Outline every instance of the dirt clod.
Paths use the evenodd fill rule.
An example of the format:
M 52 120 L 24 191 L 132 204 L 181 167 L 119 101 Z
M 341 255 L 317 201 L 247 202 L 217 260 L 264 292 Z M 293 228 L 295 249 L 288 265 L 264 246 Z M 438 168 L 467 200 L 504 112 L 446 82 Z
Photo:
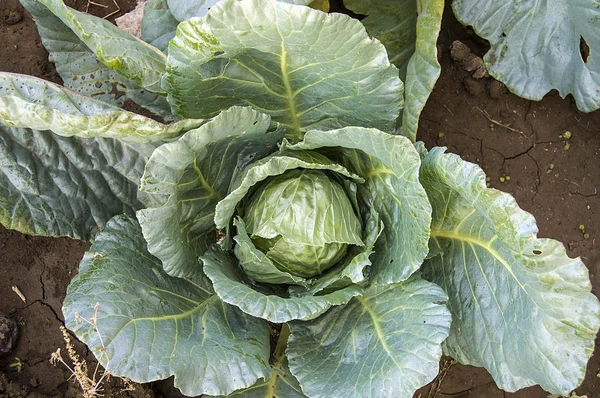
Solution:
M 472 54 L 470 48 L 462 42 L 455 40 L 450 47 L 450 53 L 453 60 L 459 63 L 462 69 L 468 72 L 471 72 L 472 77 L 476 79 L 484 78 L 489 76 L 482 58 L 476 55 Z
M 473 77 L 468 76 L 463 79 L 463 83 L 467 92 L 471 95 L 476 97 L 480 95 L 483 91 L 483 88 L 481 82 Z
M 22 21 L 23 17 L 23 13 L 22 9 L 18 8 L 13 8 L 15 9 L 9 9 L 5 10 L 2 14 L 2 18 L 3 22 L 9 25 L 14 25 Z
M 471 51 L 468 46 L 461 42 L 456 40 L 450 45 L 450 52 L 451 56 L 454 61 L 461 62 L 467 59 L 471 55 Z
M 497 99 L 507 92 L 506 86 L 501 82 L 494 79 L 489 79 L 487 86 L 488 92 L 491 98 Z
M 12 350 L 16 343 L 18 336 L 18 324 L 6 316 L 0 313 L 0 357 L 8 355 Z

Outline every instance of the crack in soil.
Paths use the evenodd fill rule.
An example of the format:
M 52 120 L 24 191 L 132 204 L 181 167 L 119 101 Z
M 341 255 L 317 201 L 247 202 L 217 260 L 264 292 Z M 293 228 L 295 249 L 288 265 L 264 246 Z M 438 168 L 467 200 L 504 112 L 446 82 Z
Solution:
M 485 383 L 484 383 L 473 386 L 467 389 L 451 393 L 440 391 L 440 394 L 450 396 L 454 396 L 464 394 L 470 394 L 472 390 L 490 385 L 491 384 L 495 384 L 495 382 L 494 381 L 490 381 Z

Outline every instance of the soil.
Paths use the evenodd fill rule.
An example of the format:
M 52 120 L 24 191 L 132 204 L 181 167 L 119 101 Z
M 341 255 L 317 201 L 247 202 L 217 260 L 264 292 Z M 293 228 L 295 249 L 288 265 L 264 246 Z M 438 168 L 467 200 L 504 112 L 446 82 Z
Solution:
M 483 56 L 488 44 L 457 23 L 447 9 L 438 47 L 442 49 L 442 74 L 422 115 L 419 136 L 430 147 L 439 145 L 482 167 L 489 177 L 491 186 L 512 193 L 522 208 L 536 216 L 541 236 L 557 239 L 565 243 L 570 257 L 580 256 L 588 266 L 595 294 L 600 287 L 600 169 L 600 111 L 586 114 L 577 111 L 571 98 L 562 99 L 553 91 L 539 102 L 525 100 L 508 93 L 502 85 L 488 77 L 477 79 L 459 62 L 452 60 L 449 49 L 453 40 L 460 40 L 477 56 Z M 88 245 L 74 240 L 31 237 L 0 228 L 0 313 L 7 314 L 20 325 L 20 336 L 14 350 L 0 360 L 0 397 L 43 397 L 76 396 L 78 389 L 66 367 L 49 364 L 50 355 L 60 347 L 65 352 L 65 343 L 59 328 L 62 324 L 61 304 L 68 284 L 77 271 L 78 263 Z M 0 6 L 0 70 L 33 75 L 56 82 L 61 82 L 41 45 L 32 17 L 22 9 L 17 0 L 3 0 Z M 506 393 L 498 389 L 487 372 L 481 368 L 452 364 L 443 370 L 435 381 L 417 392 L 423 397 L 491 397 L 545 398 L 549 395 L 538 387 L 527 388 L 514 393 Z M 108 397 L 128 396 L 143 397 L 179 396 L 166 381 L 137 387 L 134 391 L 123 391 L 125 386 L 119 378 L 112 378 L 104 386 L 104 395 Z M 587 376 L 577 393 L 592 398 L 600 398 L 600 347 L 588 364 Z M 117 9 L 113 0 L 95 0 L 109 7 L 92 6 L 89 11 L 102 17 Z M 96 364 L 82 344 L 75 343 L 75 349 L 91 370 Z M 135 0 L 115 0 L 122 11 L 111 17 L 119 16 L 135 7 Z M 85 11 L 87 0 L 66 1 L 66 4 Z M 566 131 L 571 133 L 570 139 L 563 138 Z M 585 225 L 586 239 L 579 225 Z M 449 364 L 449 358 L 443 358 L 442 364 Z

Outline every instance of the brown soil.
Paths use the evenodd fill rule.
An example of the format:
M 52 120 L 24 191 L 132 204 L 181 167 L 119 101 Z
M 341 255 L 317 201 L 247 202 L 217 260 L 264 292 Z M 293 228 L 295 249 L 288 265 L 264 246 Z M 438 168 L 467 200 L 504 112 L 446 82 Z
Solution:
M 453 40 L 462 40 L 478 57 L 484 54 L 487 44 L 462 27 L 446 12 L 440 40 L 442 75 L 423 114 L 419 136 L 429 146 L 440 145 L 481 166 L 490 178 L 490 185 L 513 194 L 522 208 L 534 214 L 542 236 L 564 241 L 571 256 L 581 256 L 589 268 L 595 293 L 600 287 L 600 193 L 600 110 L 590 114 L 578 112 L 570 98 L 562 99 L 554 92 L 540 102 L 527 101 L 506 92 L 489 78 L 475 79 L 450 57 L 449 47 Z M 33 238 L 0 228 L 0 313 L 8 314 L 19 322 L 21 335 L 14 351 L 8 356 L 0 359 L 0 397 L 25 397 L 30 392 L 53 396 L 75 396 L 77 388 L 69 379 L 71 375 L 65 368 L 52 366 L 48 361 L 52 352 L 65 345 L 59 328 L 62 324 L 61 303 L 87 244 L 67 239 Z M 0 6 L 0 70 L 34 75 L 49 80 L 60 82 L 41 45 L 32 19 L 15 0 L 3 0 Z M 429 385 L 418 392 L 423 397 L 491 397 L 545 398 L 549 395 L 537 386 L 506 394 L 497 388 L 485 370 L 456 364 L 449 367 L 432 391 Z M 105 396 L 177 396 L 166 383 L 155 383 L 150 387 L 138 386 L 135 392 L 122 392 L 123 383 L 114 378 L 105 386 Z M 600 397 L 600 352 L 598 347 L 588 366 L 587 378 L 576 393 L 593 398 Z M 112 0 L 95 0 L 110 7 L 89 10 L 102 17 L 115 9 Z M 124 13 L 133 7 L 135 0 L 116 0 Z M 84 11 L 88 0 L 76 0 L 66 2 Z M 566 131 L 571 131 L 570 148 L 565 150 L 566 141 L 558 137 Z M 83 358 L 92 361 L 85 347 L 80 344 L 75 347 Z M 585 239 L 578 227 L 583 223 L 590 238 Z M 16 286 L 26 298 L 26 303 L 11 289 Z

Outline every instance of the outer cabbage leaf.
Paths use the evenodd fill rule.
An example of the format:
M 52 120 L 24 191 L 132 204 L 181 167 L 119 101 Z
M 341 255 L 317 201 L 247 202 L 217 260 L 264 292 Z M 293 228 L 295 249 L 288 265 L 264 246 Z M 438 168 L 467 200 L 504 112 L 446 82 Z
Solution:
M 219 0 L 149 0 L 146 5 L 142 22 L 142 39 L 166 53 L 169 42 L 175 35 L 178 24 L 194 17 L 202 17 L 206 15 L 208 11 Z
M 219 1 L 217 0 L 149 0 L 144 9 L 144 17 L 142 20 L 142 39 L 153 46 L 166 53 L 169 42 L 175 36 L 175 32 L 179 23 L 194 17 L 201 17 L 205 16 L 209 9 Z
M 238 398 L 306 398 L 301 389 L 298 382 L 290 372 L 287 359 L 285 352 L 289 335 L 289 328 L 284 325 L 280 332 L 276 347 L 272 356 L 272 374 L 270 378 L 259 382 L 255 385 L 246 389 L 237 391 L 228 396 Z
M 148 159 L 154 149 L 154 145 L 128 143 L 112 139 L 99 138 L 87 139 L 60 137 L 50 133 L 0 126 L 0 224 L 27 234 L 49 236 L 66 236 L 88 241 L 112 216 L 124 213 L 133 214 L 136 210 L 149 204 L 149 198 L 138 195 L 138 185 Z
M 425 191 L 419 181 L 420 158 L 412 143 L 405 137 L 387 134 L 377 130 L 357 127 L 348 127 L 330 131 L 308 131 L 304 137 L 304 141 L 289 148 L 302 150 L 321 148 L 329 150 L 328 156 L 342 164 L 350 170 L 365 179 L 365 183 L 358 186 L 358 195 L 363 203 L 372 204 L 385 226 L 384 230 L 375 247 L 375 253 L 372 257 L 373 266 L 370 280 L 375 283 L 390 284 L 405 280 L 420 267 L 428 251 L 429 230 L 431 218 L 431 208 Z
M 183 277 L 194 274 L 199 266 L 198 259 L 216 240 L 216 228 L 213 221 L 216 204 L 227 195 L 233 177 L 237 170 L 243 170 L 252 159 L 264 156 L 276 150 L 276 146 L 283 136 L 283 132 L 278 130 L 265 134 L 270 127 L 270 117 L 248 108 L 233 107 L 199 128 L 190 131 L 176 141 L 158 147 L 147 164 L 140 190 L 158 196 L 162 202 L 160 206 L 139 210 L 138 217 L 150 252 L 162 261 L 164 269 L 169 275 Z
M 421 1 L 407 0 L 344 0 L 344 4 L 350 9 L 359 14 L 368 15 L 361 21 L 370 35 L 380 40 L 386 48 L 391 62 L 395 64 L 400 70 L 400 77 L 405 83 L 404 101 L 405 105 L 401 118 L 402 125 L 399 131 L 414 142 L 416 138 L 419 116 L 440 74 L 440 66 L 438 61 L 436 44 L 440 29 L 444 4 L 444 0 L 425 0 Z
M 170 11 L 167 0 L 148 0 L 145 7 L 142 22 L 142 39 L 146 42 L 162 51 L 164 53 L 168 52 L 167 51 L 169 41 L 175 36 L 176 29 L 179 22 Z
M 22 3 L 34 17 L 44 46 L 50 52 L 50 57 L 54 64 L 66 87 L 81 94 L 121 107 L 128 98 L 145 108 L 167 119 L 172 119 L 169 106 L 164 95 L 151 93 L 137 86 L 98 60 L 94 53 L 74 32 L 71 28 L 64 23 L 41 3 L 36 0 L 21 0 Z
M 62 0 L 38 0 L 44 5 L 66 25 L 70 28 L 77 37 L 97 56 L 98 60 L 136 85 L 156 94 L 165 94 L 160 85 L 160 81 L 165 69 L 165 55 L 157 49 L 118 28 L 106 20 L 80 12 L 65 6 Z
M 219 0 L 149 0 L 144 10 L 144 15 L 142 23 L 142 39 L 157 48 L 166 53 L 169 42 L 175 35 L 176 29 L 179 23 L 194 17 L 202 17 L 206 15 L 211 7 L 216 4 Z M 293 1 L 277 0 L 284 2 L 298 3 L 306 5 L 313 0 L 307 0 Z M 329 2 L 326 0 L 324 4 L 318 4 L 318 8 L 328 12 Z M 312 3 L 319 3 L 319 1 L 315 1 Z
M 298 5 L 302 5 L 307 6 L 311 4 L 314 0 L 277 0 L 283 3 L 293 4 Z
M 600 108 L 600 13 L 597 0 L 563 0 L 550 3 L 539 0 L 516 2 L 509 0 L 454 0 L 453 9 L 459 21 L 464 24 L 473 26 L 476 33 L 490 42 L 491 47 L 484 59 L 490 74 L 507 85 L 512 92 L 522 97 L 533 100 L 539 100 L 552 89 L 557 89 L 562 98 L 569 94 L 574 96 L 578 109 L 584 112 L 590 112 Z
M 436 82 L 440 75 L 441 69 L 437 58 L 438 54 L 436 45 L 441 27 L 441 23 L 444 6 L 444 0 L 425 0 L 414 3 L 422 6 L 416 22 L 416 34 L 417 32 L 415 51 L 408 62 L 405 81 L 405 106 L 401 116 L 401 122 L 400 133 L 414 142 L 417 134 L 419 118 L 432 91 Z
M 424 156 L 420 177 L 433 206 L 431 257 L 424 266 L 424 276 L 443 287 L 449 297 L 448 306 L 453 316 L 451 332 L 444 345 L 444 351 L 462 363 L 486 367 L 500 388 L 510 392 L 538 383 L 549 392 L 566 395 L 581 383 L 585 374 L 586 364 L 593 351 L 595 337 L 600 325 L 600 305 L 597 298 L 590 293 L 591 287 L 586 267 L 580 260 L 568 258 L 562 244 L 554 240 L 536 238 L 537 228 L 533 217 L 519 208 L 512 196 L 486 187 L 485 174 L 475 165 L 461 160 L 457 155 L 443 154 L 444 148 L 436 148 Z
M 287 349 L 290 371 L 297 377 L 304 392 L 311 397 L 412 397 L 416 390 L 430 381 L 437 375 L 439 360 L 442 354 L 441 343 L 448 335 L 451 318 L 448 309 L 442 303 L 448 298 L 439 287 L 416 276 L 407 281 L 378 290 L 368 289 L 363 297 L 356 297 L 345 306 L 336 307 L 317 319 L 307 322 L 290 322 L 291 336 Z
M 249 105 L 271 116 L 290 130 L 290 136 L 300 139 L 302 130 L 312 128 L 336 128 L 349 125 L 372 126 L 391 132 L 402 103 L 402 83 L 397 77 L 397 69 L 389 63 L 384 47 L 378 42 L 369 38 L 360 22 L 341 14 L 328 14 L 305 7 L 280 3 L 273 0 L 223 0 L 213 7 L 205 18 L 190 20 L 179 24 L 176 37 L 170 42 L 167 70 L 163 83 L 175 114 L 185 117 L 210 117 L 233 105 Z
M 315 318 L 323 313 L 333 306 L 338 306 L 346 303 L 353 297 L 361 294 L 363 290 L 355 286 L 347 287 L 328 294 L 317 296 L 295 297 L 286 298 L 278 296 L 268 291 L 263 292 L 256 290 L 244 283 L 244 277 L 238 267 L 236 258 L 226 252 L 219 249 L 211 249 L 200 258 L 204 265 L 203 270 L 213 283 L 214 290 L 224 302 L 238 307 L 243 311 L 255 317 L 262 318 L 277 323 L 281 323 L 296 319 L 301 320 L 307 320 Z
M 169 277 L 162 269 L 160 261 L 147 252 L 140 228 L 134 218 L 118 216 L 108 222 L 106 229 L 99 233 L 94 243 L 81 262 L 79 273 L 69 285 L 63 308 L 66 324 L 93 352 L 103 366 L 114 374 L 127 377 L 136 382 L 147 382 L 175 375 L 175 385 L 185 394 L 191 396 L 203 394 L 228 394 L 234 390 L 250 386 L 260 378 L 270 378 L 269 353 L 269 332 L 265 323 L 221 302 L 211 289 L 209 281 L 199 272 L 187 279 Z M 76 314 L 85 319 L 93 319 L 93 323 L 82 321 Z
M 202 125 L 205 121 L 189 119 L 166 125 L 135 113 L 125 111 L 115 106 L 67 90 L 58 85 L 37 78 L 10 73 L 0 72 L 0 123 L 11 127 L 30 128 L 40 130 L 50 130 L 58 135 L 67 137 L 76 136 L 86 138 L 97 137 L 118 138 L 126 141 L 147 142 L 161 141 L 181 135 L 185 131 Z
M 204 17 L 208 12 L 219 0 L 166 0 L 171 13 L 178 21 L 182 22 L 194 17 Z

